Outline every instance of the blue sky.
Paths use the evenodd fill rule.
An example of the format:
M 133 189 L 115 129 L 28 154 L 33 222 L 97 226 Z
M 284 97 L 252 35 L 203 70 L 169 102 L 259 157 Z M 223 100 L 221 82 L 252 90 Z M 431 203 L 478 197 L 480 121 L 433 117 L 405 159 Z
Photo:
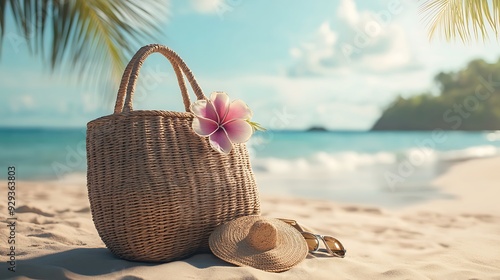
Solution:
M 437 38 L 429 42 L 424 24 L 421 20 L 415 2 L 408 0 L 361 1 L 347 0 L 290 1 L 282 0 L 192 0 L 188 1 L 168 0 L 170 12 L 162 26 L 163 33 L 157 42 L 143 42 L 165 44 L 176 51 L 190 67 L 207 95 L 216 90 L 227 92 L 231 98 L 244 100 L 254 112 L 254 120 L 271 129 L 302 129 L 314 125 L 322 125 L 331 129 L 369 129 L 386 105 L 398 94 L 405 96 L 433 89 L 433 77 L 437 72 L 455 70 L 466 65 L 472 59 L 483 58 L 491 62 L 500 58 L 497 41 L 465 44 L 459 42 L 449 43 Z M 97 91 L 73 81 L 78 74 L 67 70 L 57 71 L 52 75 L 40 58 L 30 56 L 25 44 L 13 42 L 6 36 L 0 63 L 0 126 L 49 127 L 84 127 L 87 122 L 97 117 L 111 114 L 116 91 L 109 92 Z M 165 59 L 159 55 L 153 55 L 146 62 L 140 76 L 134 109 L 184 110 L 173 72 Z M 6 34 L 16 34 L 11 25 Z

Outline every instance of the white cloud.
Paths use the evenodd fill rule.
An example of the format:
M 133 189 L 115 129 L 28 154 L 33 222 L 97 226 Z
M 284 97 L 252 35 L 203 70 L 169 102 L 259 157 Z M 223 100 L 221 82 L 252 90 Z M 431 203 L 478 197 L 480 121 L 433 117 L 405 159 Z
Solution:
M 214 12 L 217 7 L 223 1 L 221 0 L 191 0 L 191 4 L 194 9 L 199 12 L 204 13 L 210 13 Z
M 337 35 L 332 30 L 329 23 L 327 22 L 326 22 L 322 24 L 319 29 L 319 34 L 323 40 L 325 46 L 334 46 L 337 40 Z
M 405 36 L 405 31 L 399 26 L 393 26 L 391 29 L 391 38 L 390 43 L 387 47 L 386 51 L 384 52 L 373 55 L 367 55 L 360 58 L 359 62 L 360 66 L 364 66 L 369 71 L 376 71 L 387 72 L 389 71 L 407 68 L 414 69 L 418 67 L 415 63 L 413 56 L 408 46 Z
M 71 73 L 63 72 L 56 72 L 53 74 L 44 73 L 44 69 L 23 69 L 21 68 L 9 69 L 0 69 L 0 82 L 4 88 L 15 91 L 22 87 L 25 90 L 37 93 L 47 90 L 54 90 L 54 88 L 67 88 L 76 85 L 75 81 L 76 81 L 79 74 L 75 72 Z M 29 83 L 21 83 L 19 77 L 22 77 L 22 81 L 29 81 Z
M 225 0 L 190 0 L 192 8 L 196 11 L 200 13 L 210 14 L 218 12 L 221 8 L 225 6 Z
M 419 90 L 425 90 L 430 79 L 425 72 L 416 71 L 409 73 L 394 73 L 386 74 L 384 78 L 369 73 L 347 74 L 331 76 L 305 77 L 292 77 L 285 75 L 263 75 L 259 74 L 218 78 L 198 77 L 199 83 L 203 84 L 206 94 L 216 90 L 226 91 L 232 99 L 243 99 L 254 112 L 254 120 L 269 128 L 303 129 L 313 125 L 323 125 L 331 129 L 369 129 L 384 108 L 393 98 L 396 93 L 405 94 L 405 90 L 413 93 Z M 276 124 L 273 120 L 282 115 L 284 111 L 293 118 L 288 124 Z
M 101 106 L 101 102 L 97 102 L 103 99 L 101 98 L 103 97 L 98 96 L 89 92 L 85 92 L 81 94 L 81 99 L 82 109 L 84 113 L 88 113 L 97 111 Z
M 355 3 L 353 0 L 348 0 L 346 1 L 342 1 L 340 5 L 337 13 L 338 17 L 344 20 L 351 25 L 356 25 L 359 21 L 360 16 Z
M 410 47 L 404 30 L 394 19 L 401 11 L 389 5 L 386 10 L 376 11 L 359 11 L 353 0 L 342 0 L 337 12 L 339 21 L 333 23 L 327 20 L 320 25 L 316 32 L 316 36 L 309 41 L 291 49 L 290 53 L 295 60 L 294 64 L 288 71 L 291 76 L 304 76 L 327 75 L 335 74 L 339 71 L 343 71 L 347 68 L 352 70 L 377 73 L 415 69 L 418 65 Z
M 17 96 L 12 96 L 10 99 L 9 105 L 12 112 L 27 111 L 33 110 L 36 106 L 36 104 L 35 100 L 33 96 L 28 94 Z
M 315 75 L 323 71 L 322 61 L 335 57 L 335 46 L 338 40 L 338 36 L 331 28 L 330 22 L 325 21 L 318 29 L 312 42 L 305 43 L 298 47 L 292 48 L 290 51 L 291 56 L 297 60 L 297 64 L 291 69 L 293 76 L 304 76 Z
M 33 96 L 29 95 L 23 95 L 21 98 L 21 102 L 24 107 L 29 108 L 34 108 L 35 104 L 35 102 Z
M 219 17 L 222 21 L 228 13 L 235 11 L 234 10 L 243 4 L 244 0 L 189 0 L 188 2 L 190 7 L 186 10 L 182 12 L 187 13 L 193 12 L 206 15 L 215 15 Z
M 337 101 L 335 102 L 317 104 L 315 120 L 317 124 L 324 125 L 338 129 L 349 129 L 358 128 L 364 129 L 368 128 L 367 126 L 371 124 L 368 120 L 372 120 L 376 118 L 380 115 L 380 108 L 375 104 L 366 104 L 352 102 Z

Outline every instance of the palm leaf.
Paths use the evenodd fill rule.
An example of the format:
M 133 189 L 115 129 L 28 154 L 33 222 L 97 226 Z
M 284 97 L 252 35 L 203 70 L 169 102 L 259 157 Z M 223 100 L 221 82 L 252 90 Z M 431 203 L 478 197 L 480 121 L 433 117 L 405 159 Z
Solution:
M 139 1 L 125 0 L 0 0 L 0 52 L 6 42 L 7 14 L 9 10 L 16 27 L 17 34 L 22 35 L 25 39 L 29 49 L 33 54 L 41 55 L 52 70 L 65 66 L 65 70 L 76 70 L 81 81 L 100 82 L 112 81 L 115 86 L 118 82 L 128 57 L 140 46 L 150 42 L 154 34 L 160 33 L 159 24 L 165 20 L 168 14 L 168 0 L 143 0 Z
M 498 39 L 500 27 L 500 0 L 427 0 L 422 3 L 419 10 L 422 15 L 422 19 L 426 22 L 430 40 L 438 34 L 444 37 L 448 41 L 458 38 L 464 42 L 468 42 L 473 38 L 477 40 L 481 38 L 485 40 L 489 39 L 488 31 L 493 31 Z

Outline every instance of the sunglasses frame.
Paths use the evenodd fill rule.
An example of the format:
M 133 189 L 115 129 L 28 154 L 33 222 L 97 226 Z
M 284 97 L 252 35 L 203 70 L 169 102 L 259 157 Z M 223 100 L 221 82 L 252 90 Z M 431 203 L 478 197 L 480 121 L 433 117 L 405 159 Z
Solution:
M 328 253 L 329 254 L 336 257 L 342 258 L 346 257 L 345 256 L 346 251 L 342 243 L 337 239 L 331 236 L 325 235 L 315 234 L 307 231 L 294 220 L 280 218 L 278 219 L 290 225 L 299 231 L 303 236 L 306 240 L 304 234 L 308 234 L 314 236 L 317 242 L 316 248 L 313 250 L 309 250 L 310 253 L 313 253 L 320 252 L 320 240 L 322 241 Z M 340 250 L 332 250 L 325 239 L 325 237 L 334 239 L 337 244 L 343 249 Z
M 304 234 L 308 234 L 314 236 L 317 242 L 315 243 L 317 244 L 315 249 L 309 251 L 312 253 L 321 252 L 320 245 L 320 240 L 322 241 L 326 250 L 330 255 L 335 256 L 340 258 L 344 258 L 345 256 L 346 251 L 345 249 L 337 250 L 332 250 L 325 239 L 325 237 L 334 239 L 336 243 L 340 245 L 343 249 L 344 248 L 340 241 L 333 237 L 332 236 L 316 234 L 309 232 L 303 231 L 305 232 L 301 232 L 304 237 Z

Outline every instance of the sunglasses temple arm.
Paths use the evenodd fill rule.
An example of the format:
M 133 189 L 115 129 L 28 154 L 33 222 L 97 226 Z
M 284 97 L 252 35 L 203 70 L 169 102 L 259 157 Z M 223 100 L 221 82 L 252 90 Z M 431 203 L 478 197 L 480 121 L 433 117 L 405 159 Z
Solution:
M 324 236 L 318 235 L 316 236 L 322 240 L 325 247 L 328 253 L 332 255 L 337 257 L 344 258 L 344 255 L 342 255 L 341 255 L 335 251 L 331 249 L 324 238 Z M 345 250 L 343 250 L 343 253 L 345 254 Z
M 277 218 L 280 220 L 290 225 L 300 232 L 304 232 L 303 228 L 294 220 L 289 219 Z

